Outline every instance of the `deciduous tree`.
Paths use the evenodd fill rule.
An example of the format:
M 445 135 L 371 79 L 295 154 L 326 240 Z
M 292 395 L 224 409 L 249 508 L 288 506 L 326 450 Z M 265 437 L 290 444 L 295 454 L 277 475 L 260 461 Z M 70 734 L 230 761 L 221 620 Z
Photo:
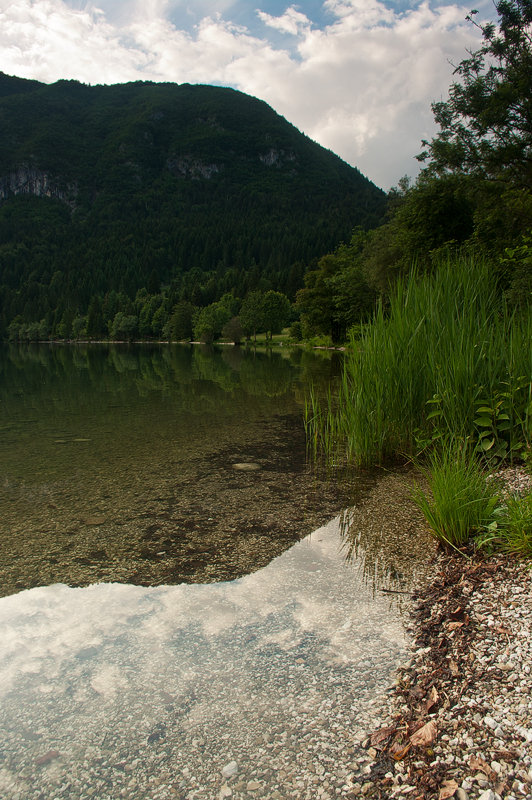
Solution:
M 449 173 L 468 174 L 483 180 L 498 181 L 520 188 L 532 189 L 532 0 L 500 0 L 494 4 L 499 18 L 497 26 L 491 22 L 479 25 L 474 18 L 478 11 L 472 11 L 468 19 L 482 31 L 483 44 L 456 67 L 455 74 L 461 78 L 450 87 L 449 100 L 432 104 L 435 118 L 441 129 L 437 136 L 430 142 L 422 142 L 427 149 L 417 157 L 422 161 L 429 160 L 428 169 L 440 175 Z
M 284 325 L 288 322 L 290 315 L 290 303 L 285 294 L 271 290 L 264 295 L 262 302 L 262 325 L 267 334 L 267 338 L 271 339 L 273 334 L 281 332 Z

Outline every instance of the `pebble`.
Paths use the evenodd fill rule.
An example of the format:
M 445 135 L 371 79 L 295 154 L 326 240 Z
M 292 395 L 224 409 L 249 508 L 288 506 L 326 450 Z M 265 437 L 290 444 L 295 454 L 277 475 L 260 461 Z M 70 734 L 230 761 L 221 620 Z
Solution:
M 479 797 L 479 800 L 500 800 L 499 795 L 498 795 L 490 789 L 488 789 L 482 793 Z
M 438 798 L 438 788 L 446 779 L 458 784 L 453 796 L 460 800 L 532 800 L 532 676 L 527 668 L 532 662 L 532 573 L 528 564 L 513 558 L 498 555 L 473 563 L 442 555 L 436 560 L 432 576 L 418 592 L 420 600 L 412 609 L 412 655 L 410 667 L 399 672 L 400 679 L 388 710 L 396 725 L 409 714 L 413 718 L 434 719 L 439 734 L 432 747 L 433 756 L 426 756 L 421 749 L 413 748 L 400 766 L 402 775 L 415 777 L 418 790 L 422 788 L 421 778 L 426 775 L 435 779 L 425 797 Z M 389 798 L 393 794 L 373 765 L 377 798 Z M 439 701 L 427 715 L 422 706 L 431 686 L 439 693 Z M 444 658 L 438 651 L 443 646 Z M 404 784 L 396 787 L 404 792 Z M 463 622 L 456 628 L 456 620 Z

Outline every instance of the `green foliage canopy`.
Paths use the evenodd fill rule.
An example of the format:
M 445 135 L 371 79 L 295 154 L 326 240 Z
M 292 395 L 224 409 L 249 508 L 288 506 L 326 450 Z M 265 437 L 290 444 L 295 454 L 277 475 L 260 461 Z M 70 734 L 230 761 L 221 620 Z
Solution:
M 335 252 L 322 257 L 315 268 L 305 275 L 305 287 L 297 293 L 297 307 L 301 314 L 302 334 L 305 339 L 322 334 L 330 336 L 333 341 L 344 341 L 348 328 L 365 320 L 372 312 L 376 298 L 376 293 L 369 285 L 362 269 L 362 254 L 369 239 L 361 229 L 355 229 L 349 243 L 340 245 Z
M 499 18 L 498 26 L 491 22 L 479 26 L 474 20 L 475 10 L 468 18 L 482 31 L 483 45 L 461 62 L 454 71 L 462 80 L 451 85 L 449 100 L 432 104 L 435 118 L 441 129 L 437 136 L 430 142 L 422 142 L 428 148 L 417 157 L 422 161 L 429 159 L 429 170 L 441 176 L 448 173 L 473 176 L 478 179 L 500 181 L 519 188 L 532 189 L 532 0 L 499 0 L 495 5 Z

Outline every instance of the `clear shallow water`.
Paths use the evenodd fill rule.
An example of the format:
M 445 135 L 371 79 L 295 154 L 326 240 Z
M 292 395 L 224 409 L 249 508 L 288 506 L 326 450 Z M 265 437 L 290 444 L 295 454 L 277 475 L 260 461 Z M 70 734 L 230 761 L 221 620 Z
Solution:
M 100 798 L 219 797 L 223 767 L 235 759 L 239 772 L 228 781 L 234 797 L 318 797 L 317 792 L 345 785 L 344 795 L 362 768 L 356 734 L 378 724 L 378 696 L 391 681 L 396 661 L 404 656 L 405 641 L 400 619 L 387 598 L 375 596 L 356 569 L 345 563 L 338 522 L 329 523 L 253 574 L 229 583 L 149 588 L 106 584 L 74 589 L 61 585 L 34 589 L 0 600 L 0 635 L 4 644 L 0 661 L 0 745 L 3 757 L 0 788 L 6 798 L 96 797 Z
M 302 409 L 309 382 L 322 391 L 336 378 L 341 360 L 299 351 L 270 353 L 171 347 L 34 347 L 4 347 L 0 360 L 0 593 L 0 796 L 12 800 L 205 798 L 322 798 L 345 796 L 363 775 L 364 757 L 356 736 L 379 725 L 383 691 L 406 647 L 397 605 L 403 594 L 382 595 L 381 587 L 405 593 L 423 570 L 428 544 L 409 505 L 405 475 L 362 474 L 345 490 L 319 479 L 306 464 Z M 224 778 L 221 770 L 235 759 L 238 773 Z M 343 508 L 342 515 L 323 529 L 319 526 Z
M 106 580 L 148 585 L 232 579 L 259 568 L 329 517 L 342 506 L 334 490 L 315 481 L 306 464 L 302 411 L 305 390 L 310 381 L 324 388 L 339 371 L 340 358 L 295 351 L 265 353 L 229 347 L 213 351 L 198 347 L 57 346 L 38 345 L 0 347 L 0 526 L 2 530 L 0 593 L 60 582 L 78 586 Z M 241 464 L 256 466 L 255 470 L 234 469 Z

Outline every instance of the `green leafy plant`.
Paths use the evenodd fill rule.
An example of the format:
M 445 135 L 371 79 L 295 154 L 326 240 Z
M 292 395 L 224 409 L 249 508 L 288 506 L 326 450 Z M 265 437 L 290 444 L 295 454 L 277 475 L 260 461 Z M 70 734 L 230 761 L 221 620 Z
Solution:
M 476 414 L 474 419 L 476 448 L 489 462 L 494 463 L 514 457 L 517 453 L 522 457 L 526 452 L 532 407 L 532 403 L 530 399 L 532 383 L 523 376 L 519 376 L 512 383 L 505 382 L 504 390 L 497 390 L 490 402 L 476 401 Z
M 480 535 L 478 539 L 478 546 L 489 550 L 496 550 L 528 557 L 532 557 L 532 494 L 528 494 L 523 497 L 517 497 L 509 495 L 504 498 L 504 504 L 497 509 L 491 522 Z

